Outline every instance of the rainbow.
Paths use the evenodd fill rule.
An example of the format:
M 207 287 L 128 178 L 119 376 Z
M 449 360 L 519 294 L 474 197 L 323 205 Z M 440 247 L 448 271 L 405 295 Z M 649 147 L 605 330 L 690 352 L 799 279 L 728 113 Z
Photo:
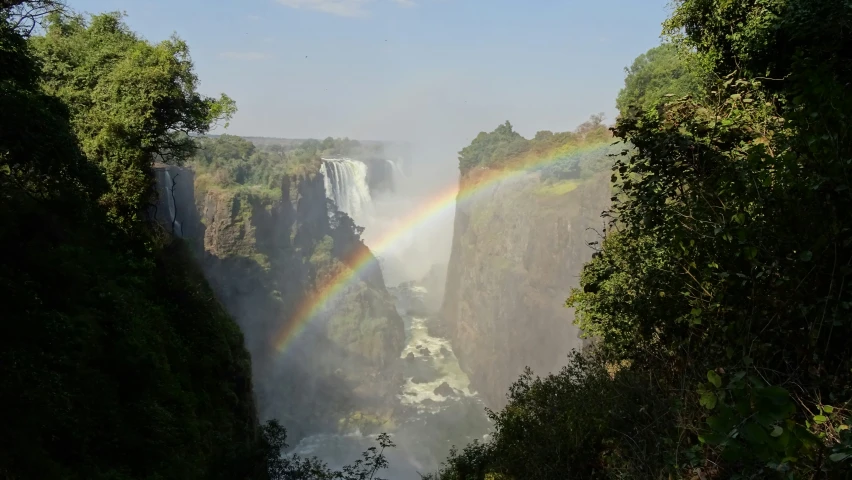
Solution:
M 273 344 L 279 352 L 284 352 L 306 326 L 329 302 L 334 300 L 345 290 L 346 286 L 358 278 L 361 272 L 373 265 L 377 261 L 371 251 L 383 251 L 408 232 L 423 225 L 460 202 L 468 201 L 487 188 L 498 183 L 527 173 L 531 170 L 584 153 L 596 150 L 610 143 L 610 139 L 577 146 L 564 146 L 542 154 L 525 156 L 499 169 L 484 169 L 476 172 L 472 181 L 465 178 L 462 187 L 454 186 L 444 189 L 403 220 L 397 227 L 387 233 L 367 249 L 359 249 L 343 262 L 348 268 L 344 267 L 299 304 L 295 313 L 274 337 Z

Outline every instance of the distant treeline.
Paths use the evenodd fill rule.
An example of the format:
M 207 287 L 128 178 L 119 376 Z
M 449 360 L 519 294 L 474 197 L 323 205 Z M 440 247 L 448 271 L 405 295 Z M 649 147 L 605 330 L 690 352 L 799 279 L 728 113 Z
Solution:
M 587 178 L 594 174 L 608 169 L 613 161 L 609 154 L 619 153 L 625 146 L 614 147 L 610 145 L 614 141 L 608 127 L 603 122 L 603 114 L 593 116 L 573 131 L 563 132 L 540 131 L 531 139 L 526 139 L 513 129 L 511 123 L 507 121 L 491 132 L 480 132 L 470 145 L 459 151 L 459 169 L 463 176 L 475 168 L 502 169 L 519 169 L 524 168 L 541 172 L 547 181 Z

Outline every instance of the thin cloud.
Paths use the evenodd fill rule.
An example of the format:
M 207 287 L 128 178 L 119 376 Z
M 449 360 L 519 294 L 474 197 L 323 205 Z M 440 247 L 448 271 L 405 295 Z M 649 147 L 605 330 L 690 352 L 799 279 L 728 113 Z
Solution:
M 250 14 L 252 15 L 247 15 L 247 19 L 253 21 L 258 21 L 262 19 L 263 18 L 259 15 Z
M 279 3 L 290 8 L 314 10 L 340 16 L 357 17 L 366 16 L 367 12 L 364 5 L 370 0 L 278 0 Z
M 260 52 L 241 52 L 230 51 L 226 52 L 223 52 L 219 54 L 220 57 L 234 60 L 244 60 L 253 61 L 262 60 L 270 58 L 268 54 Z
M 340 16 L 351 17 L 364 17 L 369 15 L 368 6 L 376 0 L 276 0 L 281 4 L 290 8 L 299 9 L 313 10 Z M 402 6 L 410 7 L 415 5 L 415 0 L 391 0 L 392 2 Z

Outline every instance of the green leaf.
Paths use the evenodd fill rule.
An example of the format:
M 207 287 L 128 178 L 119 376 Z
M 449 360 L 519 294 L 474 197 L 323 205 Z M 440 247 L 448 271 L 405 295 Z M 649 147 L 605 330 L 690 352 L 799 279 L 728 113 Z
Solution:
M 715 371 L 711 370 L 710 369 L 707 373 L 707 377 L 708 381 L 718 388 L 720 388 L 722 383 L 721 377 Z
M 813 417 L 813 419 L 817 424 L 821 424 L 826 422 L 828 419 L 828 418 L 822 415 L 817 415 Z
M 775 425 L 773 428 L 772 432 L 769 434 L 773 437 L 777 437 L 781 436 L 783 432 L 783 428 L 779 425 Z
M 700 400 L 700 405 L 710 410 L 714 409 L 717 403 L 717 399 L 716 395 L 712 392 L 706 392 L 701 395 Z
M 834 462 L 839 462 L 851 457 L 852 457 L 852 455 L 845 453 L 840 452 L 842 453 L 836 453 L 829 455 L 829 459 Z
M 799 257 L 801 261 L 807 262 L 811 260 L 812 258 L 812 252 L 808 251 L 805 251 L 801 253 Z
M 822 409 L 825 413 L 831 414 L 834 411 L 833 406 L 828 405 L 824 405 L 823 404 Z

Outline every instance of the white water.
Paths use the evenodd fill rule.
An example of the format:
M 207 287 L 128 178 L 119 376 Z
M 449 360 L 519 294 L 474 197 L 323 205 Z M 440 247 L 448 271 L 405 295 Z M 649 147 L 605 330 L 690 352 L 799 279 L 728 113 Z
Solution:
M 427 292 L 424 287 L 408 285 L 391 289 L 397 300 L 397 308 L 405 320 L 406 344 L 401 354 L 404 383 L 398 396 L 401 403 L 411 410 L 393 420 L 399 425 L 389 433 L 397 446 L 385 452 L 391 468 L 379 472 L 377 476 L 394 480 L 415 480 L 420 478 L 419 473 L 434 472 L 454 444 L 461 447 L 476 439 L 482 440 L 490 425 L 485 415 L 484 405 L 475 393 L 469 389 L 469 379 L 461 369 L 447 339 L 429 333 L 429 319 L 406 314 L 408 310 L 421 304 Z M 375 435 L 364 435 L 357 430 L 343 433 L 312 435 L 301 440 L 290 452 L 305 456 L 315 456 L 327 462 L 333 468 L 339 468 L 359 458 L 361 453 L 369 447 L 376 445 Z M 445 382 L 453 393 L 439 394 L 434 391 Z
M 320 171 L 323 175 L 326 197 L 333 200 L 339 210 L 349 215 L 357 225 L 364 227 L 363 240 L 379 260 L 387 285 L 396 285 L 405 281 L 422 278 L 434 264 L 444 262 L 448 259 L 453 220 L 453 208 L 445 208 L 416 225 L 409 225 L 412 216 L 431 200 L 437 192 L 424 187 L 415 175 L 407 175 L 401 165 L 401 161 L 385 159 L 392 171 L 393 192 L 371 193 L 368 182 L 368 166 L 361 161 L 349 158 L 323 158 Z
M 386 162 L 390 164 L 393 174 L 392 181 L 393 179 L 394 188 L 399 188 L 402 184 L 403 186 L 408 178 L 399 165 L 399 163 L 389 159 L 386 159 Z
M 461 368 L 448 339 L 434 335 L 429 329 L 431 320 L 426 317 L 425 297 L 428 293 L 424 287 L 404 282 L 423 277 L 440 258 L 438 242 L 450 233 L 451 229 L 441 228 L 433 221 L 400 232 L 410 218 L 429 198 L 428 191 L 422 191 L 416 178 L 407 176 L 397 162 L 387 160 L 392 169 L 393 193 L 371 195 L 367 181 L 367 166 L 362 162 L 347 158 L 324 158 L 321 168 L 327 198 L 333 200 L 339 210 L 348 214 L 358 225 L 365 227 L 364 241 L 380 259 L 383 275 L 388 286 L 401 285 L 390 289 L 395 296 L 397 308 L 405 323 L 406 343 L 399 357 L 403 380 L 396 395 L 401 407 L 394 415 L 395 428 L 388 432 L 398 447 L 386 452 L 391 468 L 378 474 L 383 478 L 394 480 L 420 479 L 419 474 L 436 470 L 454 444 L 461 447 L 476 439 L 482 439 L 490 427 L 482 401 L 469 387 L 469 379 Z M 305 456 L 315 456 L 325 461 L 333 468 L 339 468 L 359 458 L 361 453 L 369 447 L 376 445 L 375 436 L 363 435 L 361 431 L 316 434 L 302 439 L 290 452 Z M 445 223 L 452 226 L 452 210 L 447 208 Z M 380 241 L 388 235 L 393 235 L 391 243 Z M 433 220 L 443 220 L 440 214 Z M 383 248 L 379 251 L 376 244 L 381 244 Z
M 170 215 L 169 219 L 173 227 L 173 233 L 182 238 L 182 227 L 180 222 L 176 220 L 176 209 L 174 191 L 174 183 L 168 169 L 164 169 L 166 185 L 165 184 L 165 189 L 168 193 L 167 203 Z
M 403 404 L 418 406 L 418 410 L 436 412 L 442 409 L 441 402 L 447 401 L 448 397 L 434 392 L 441 385 L 446 382 L 453 390 L 455 395 L 473 397 L 474 393 L 469 388 L 469 380 L 467 376 L 461 369 L 448 339 L 433 336 L 429 334 L 426 318 L 418 317 L 406 317 L 407 337 L 407 343 L 401 355 L 407 362 L 425 360 L 428 364 L 437 374 L 433 380 L 417 383 L 415 377 L 419 372 L 415 371 L 411 372 L 411 376 L 407 376 L 400 398 Z M 415 287 L 424 290 L 423 287 Z
M 372 200 L 370 191 L 367 181 L 367 166 L 363 162 L 347 158 L 333 159 L 322 158 L 323 163 L 320 170 L 324 178 L 326 196 L 335 202 L 339 210 L 346 213 L 360 226 L 372 212 Z

